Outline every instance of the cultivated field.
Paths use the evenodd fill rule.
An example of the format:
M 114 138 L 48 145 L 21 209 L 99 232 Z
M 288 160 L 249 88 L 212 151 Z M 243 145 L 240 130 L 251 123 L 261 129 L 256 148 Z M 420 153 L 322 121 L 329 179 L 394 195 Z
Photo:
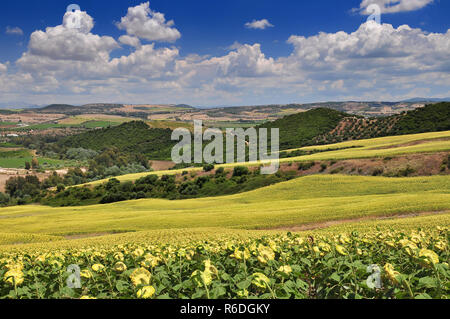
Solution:
M 450 177 L 444 174 L 424 177 L 389 177 L 330 175 L 310 175 L 237 195 L 181 200 L 145 199 L 90 206 L 53 208 L 39 205 L 0 208 L 0 297 L 17 298 L 304 298 L 448 298 L 450 277 L 448 239 L 448 228 L 450 224 Z M 281 162 L 386 157 L 400 154 L 441 153 L 450 151 L 450 131 L 383 138 L 304 148 L 325 150 L 320 153 L 292 158 L 283 158 Z M 82 288 L 70 289 L 67 284 L 69 265 L 79 265 Z M 366 279 L 371 275 L 367 268 L 374 264 L 380 281 L 378 289 Z M 123 176 L 119 180 L 133 180 L 149 173 Z M 179 173 L 177 171 L 159 171 L 158 175 Z
M 55 235 L 88 234 L 179 228 L 217 227 L 244 229 L 266 229 L 278 227 L 287 227 L 347 219 L 355 219 L 364 217 L 450 210 L 450 184 L 448 176 L 441 176 L 410 178 L 396 178 L 329 175 L 305 177 L 249 192 L 230 196 L 173 201 L 156 199 L 148 199 L 81 207 L 53 208 L 35 205 L 4 208 L 0 210 L 0 227 L 10 232 Z
M 448 228 L 436 225 L 448 222 L 448 216 L 439 220 L 427 218 L 418 218 L 405 224 L 407 229 L 412 222 L 423 224 L 423 229 L 397 231 L 383 227 L 369 232 L 353 232 L 329 233 L 324 236 L 318 233 L 293 235 L 269 233 L 261 234 L 224 231 L 219 229 L 142 233 L 116 238 L 105 237 L 99 241 L 82 239 L 73 244 L 65 242 L 26 245 L 19 248 L 10 246 L 0 253 L 0 274 L 3 278 L 0 288 L 0 296 L 8 298 L 79 298 L 83 299 L 116 298 L 168 299 L 173 298 L 232 298 L 241 299 L 256 298 L 263 299 L 286 298 L 310 299 L 323 298 L 415 298 L 419 299 L 438 298 L 448 298 L 449 265 Z M 390 223 L 398 227 L 400 222 Z

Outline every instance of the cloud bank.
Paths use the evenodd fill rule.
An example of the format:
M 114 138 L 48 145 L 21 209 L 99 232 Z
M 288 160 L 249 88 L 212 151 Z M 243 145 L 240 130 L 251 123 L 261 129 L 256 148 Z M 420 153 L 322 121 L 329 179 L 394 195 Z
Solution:
M 152 12 L 147 2 L 130 9 L 118 27 L 127 33 L 117 38 L 93 34 L 94 20 L 87 12 L 79 12 L 77 17 L 81 19 L 81 29 L 71 28 L 67 23 L 71 13 L 65 15 L 61 25 L 32 33 L 27 51 L 16 61 L 14 71 L 6 61 L 0 61 L 0 97 L 5 100 L 28 99 L 36 104 L 63 101 L 74 103 L 97 102 L 156 103 L 187 103 L 197 105 L 250 104 L 279 103 L 285 101 L 338 100 L 391 100 L 424 95 L 450 95 L 450 29 L 445 33 L 431 33 L 404 25 L 396 28 L 389 24 L 378 24 L 372 21 L 364 23 L 353 32 L 320 33 L 312 36 L 292 35 L 286 42 L 292 46 L 291 54 L 275 58 L 266 55 L 261 44 L 234 44 L 221 56 L 180 55 L 179 49 L 173 46 L 155 45 L 156 41 L 169 42 L 174 41 L 182 35 L 173 26 L 173 22 L 166 22 L 164 15 Z M 111 54 L 122 45 L 131 47 L 132 53 L 118 57 Z

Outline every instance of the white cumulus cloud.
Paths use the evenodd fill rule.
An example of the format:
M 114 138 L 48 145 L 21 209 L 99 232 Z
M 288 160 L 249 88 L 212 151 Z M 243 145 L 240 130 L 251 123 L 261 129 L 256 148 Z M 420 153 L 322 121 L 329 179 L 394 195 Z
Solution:
M 253 29 L 258 29 L 263 30 L 269 27 L 274 27 L 267 19 L 264 19 L 260 20 L 253 20 L 252 22 L 248 22 L 244 25 L 248 28 Z
M 392 100 L 421 95 L 448 96 L 450 79 L 450 30 L 443 33 L 432 33 L 405 25 L 397 27 L 387 24 L 378 24 L 372 21 L 365 23 L 352 32 L 320 33 L 311 36 L 293 35 L 287 40 L 293 49 L 285 55 L 277 58 L 266 55 L 260 43 L 247 44 L 235 42 L 225 54 L 214 56 L 193 54 L 181 57 L 179 49 L 171 46 L 141 43 L 143 37 L 129 32 L 118 39 L 93 33 L 94 21 L 88 14 L 79 12 L 76 17 L 80 18 L 80 29 L 73 29 L 70 15 L 64 17 L 62 25 L 35 32 L 31 35 L 28 49 L 12 68 L 8 63 L 0 65 L 0 100 L 27 99 L 37 103 L 51 103 L 56 100 L 65 100 L 75 103 L 110 101 L 129 103 L 183 103 L 203 105 L 232 104 L 261 104 L 280 103 L 284 101 L 339 100 Z M 130 46 L 131 53 L 112 57 L 113 51 L 119 47 L 119 43 Z M 145 4 L 137 7 L 143 9 L 143 19 L 152 19 Z
M 141 42 L 140 42 L 139 38 L 127 35 L 123 35 L 118 38 L 119 42 L 125 45 L 131 46 L 137 48 L 141 46 Z
M 126 31 L 128 35 L 151 41 L 174 42 L 181 37 L 180 33 L 174 26 L 174 20 L 166 21 L 164 14 L 157 12 L 151 10 L 149 2 L 145 2 L 137 6 L 129 8 L 126 16 L 122 18 L 120 23 L 116 24 L 118 28 Z
M 36 31 L 31 34 L 29 45 L 29 53 L 24 54 L 22 62 L 30 55 L 49 58 L 53 60 L 93 61 L 104 57 L 112 50 L 118 47 L 117 42 L 112 37 L 106 36 L 100 36 L 90 33 L 94 25 L 93 19 L 85 12 L 78 11 L 76 12 L 69 12 L 65 14 L 62 25 L 46 28 L 46 31 Z M 76 28 L 70 27 L 69 20 L 76 13 L 80 19 L 80 28 Z

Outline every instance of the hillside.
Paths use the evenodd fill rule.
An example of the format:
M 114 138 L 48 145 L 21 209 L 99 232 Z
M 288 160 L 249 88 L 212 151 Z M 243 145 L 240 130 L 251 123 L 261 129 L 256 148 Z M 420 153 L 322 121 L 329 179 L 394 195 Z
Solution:
M 429 132 L 444 131 L 450 129 L 450 102 L 444 102 L 436 104 L 430 105 L 397 116 L 399 119 L 391 131 L 396 134 L 408 134 Z
M 247 229 L 285 227 L 337 220 L 353 219 L 370 216 L 383 216 L 436 211 L 445 211 L 450 209 L 450 195 L 446 189 L 448 182 L 448 176 L 440 176 L 408 178 L 364 177 L 359 176 L 323 175 L 300 178 L 245 193 L 227 196 L 172 201 L 161 199 L 146 199 L 94 206 L 53 208 L 46 206 L 5 207 L 0 213 L 0 227 L 13 233 L 28 233 L 52 235 L 64 235 L 76 233 L 106 233 L 116 231 L 133 231 L 159 229 L 210 227 L 221 227 Z
M 74 115 L 86 113 L 94 113 L 111 112 L 118 108 L 123 106 L 119 104 L 90 104 L 79 106 L 70 105 L 64 104 L 52 104 L 39 109 L 34 111 L 41 113 L 58 113 L 70 115 Z
M 280 150 L 319 144 L 328 144 L 337 143 L 350 140 L 356 140 L 388 136 L 444 131 L 450 130 L 450 102 L 442 102 L 444 103 L 432 104 L 407 112 L 386 117 L 366 118 L 352 115 L 329 109 L 320 108 L 301 113 L 290 115 L 275 121 L 261 125 L 260 127 L 275 128 L 280 128 Z
M 109 147 L 115 147 L 125 153 L 131 153 L 135 154 L 140 153 L 145 155 L 152 159 L 160 159 L 162 160 L 170 158 L 171 150 L 175 143 L 171 139 L 171 129 L 150 128 L 145 122 L 135 121 L 131 121 L 118 126 L 95 130 L 72 136 L 67 137 L 58 142 L 59 146 L 70 148 L 75 148 L 79 147 L 99 151 Z
M 280 128 L 280 149 L 290 149 L 307 145 L 311 145 L 312 140 L 319 135 L 327 133 L 337 126 L 343 118 L 350 116 L 338 111 L 323 108 L 320 108 L 288 116 L 281 119 L 261 125 L 257 128 Z

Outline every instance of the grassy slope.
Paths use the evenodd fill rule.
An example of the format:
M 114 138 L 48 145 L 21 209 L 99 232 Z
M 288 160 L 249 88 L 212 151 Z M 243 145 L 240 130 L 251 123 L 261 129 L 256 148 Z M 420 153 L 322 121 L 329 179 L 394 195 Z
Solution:
M 379 138 L 345 142 L 331 145 L 313 146 L 301 148 L 301 150 L 308 150 L 315 149 L 320 150 L 346 148 L 354 146 L 359 146 L 358 148 L 344 149 L 333 151 L 323 152 L 310 155 L 280 159 L 280 162 L 295 162 L 319 160 L 351 159 L 358 158 L 383 157 L 414 153 L 429 153 L 446 151 L 450 151 L 450 140 L 439 140 L 445 138 L 450 139 L 450 131 L 438 132 L 386 137 Z M 131 174 L 115 177 L 121 181 L 133 181 L 149 174 L 147 173 L 139 173 L 137 174 Z M 154 172 L 153 174 L 161 175 L 168 174 L 180 174 L 184 171 L 199 171 L 203 168 L 192 168 L 186 169 L 163 171 Z M 250 166 L 257 163 L 240 163 L 217 165 L 216 167 L 225 167 L 231 168 L 235 166 L 245 165 Z M 403 144 L 409 143 L 423 141 L 421 144 L 407 146 L 403 146 Z M 101 180 L 90 184 L 97 185 L 105 182 L 108 180 Z
M 25 162 L 31 162 L 33 157 L 30 150 L 25 149 L 21 149 L 14 151 L 4 151 L 0 146 L 0 168 L 25 168 Z M 39 162 L 43 168 L 49 167 L 59 166 L 65 166 L 66 162 L 62 160 L 53 159 L 41 157 L 38 157 Z
M 413 178 L 354 177 L 334 175 L 321 175 L 301 178 L 250 192 L 231 196 L 175 201 L 149 199 L 95 206 L 71 208 L 52 208 L 41 206 L 31 206 L 4 208 L 0 212 L 0 228 L 8 232 L 19 233 L 37 233 L 53 235 L 76 233 L 90 233 L 120 231 L 130 231 L 178 228 L 222 227 L 250 229 L 297 225 L 334 220 L 405 213 L 429 211 L 442 211 L 450 209 L 450 180 L 448 176 L 441 176 Z

